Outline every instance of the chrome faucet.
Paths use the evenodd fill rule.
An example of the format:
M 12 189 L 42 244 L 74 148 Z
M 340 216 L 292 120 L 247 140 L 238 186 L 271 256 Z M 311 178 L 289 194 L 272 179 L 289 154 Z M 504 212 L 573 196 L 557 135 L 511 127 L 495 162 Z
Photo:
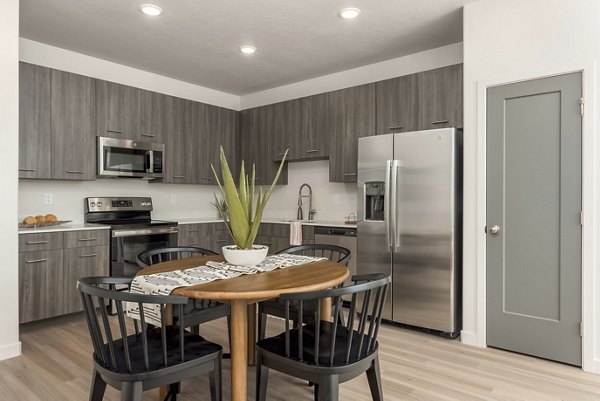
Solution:
M 309 199 L 308 216 L 308 220 L 313 220 L 316 210 L 312 208 L 312 189 L 310 185 L 305 183 L 300 186 L 298 197 L 298 205 L 297 220 L 303 220 L 303 212 L 302 205 L 303 207 L 303 202 L 302 198 L 308 197 Z M 304 187 L 308 187 L 308 195 L 303 195 L 302 191 L 303 191 Z

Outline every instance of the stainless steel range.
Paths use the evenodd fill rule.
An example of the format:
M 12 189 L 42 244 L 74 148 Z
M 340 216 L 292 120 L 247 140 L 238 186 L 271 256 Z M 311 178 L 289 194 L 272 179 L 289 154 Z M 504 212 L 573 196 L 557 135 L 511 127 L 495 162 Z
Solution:
M 132 277 L 139 269 L 136 262 L 137 255 L 146 250 L 169 246 L 177 246 L 178 226 L 177 222 L 168 221 L 152 220 L 151 215 L 153 208 L 152 199 L 148 197 L 90 197 L 85 199 L 85 213 L 84 217 L 86 223 L 111 225 L 111 265 L 110 272 L 111 276 Z

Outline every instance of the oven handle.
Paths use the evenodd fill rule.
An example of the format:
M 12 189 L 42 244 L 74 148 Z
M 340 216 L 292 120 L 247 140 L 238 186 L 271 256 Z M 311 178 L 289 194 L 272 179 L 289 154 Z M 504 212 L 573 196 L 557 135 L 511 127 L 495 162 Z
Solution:
M 133 229 L 129 230 L 112 230 L 112 238 L 128 237 L 144 235 L 150 235 L 167 234 L 178 233 L 178 227 L 160 227 L 156 228 Z

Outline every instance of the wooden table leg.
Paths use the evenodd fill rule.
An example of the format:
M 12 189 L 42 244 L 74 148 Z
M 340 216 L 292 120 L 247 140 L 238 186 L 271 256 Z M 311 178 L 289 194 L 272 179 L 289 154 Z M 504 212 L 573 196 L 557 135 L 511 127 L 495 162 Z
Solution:
M 331 321 L 332 319 L 332 303 L 330 298 L 324 298 L 320 300 L 320 310 L 321 320 L 324 321 Z
M 256 334 L 257 312 L 257 304 L 253 303 L 247 305 L 248 334 L 247 345 L 248 365 L 250 366 L 255 364 L 256 346 Z
M 233 300 L 231 303 L 231 323 L 232 327 L 231 342 L 231 401 L 247 401 L 247 372 L 248 356 L 247 352 L 248 342 L 248 310 L 246 301 L 242 300 Z

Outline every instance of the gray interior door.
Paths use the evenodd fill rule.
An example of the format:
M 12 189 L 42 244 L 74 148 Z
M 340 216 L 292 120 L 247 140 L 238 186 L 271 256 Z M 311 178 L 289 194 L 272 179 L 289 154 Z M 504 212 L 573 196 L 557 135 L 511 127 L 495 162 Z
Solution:
M 580 72 L 491 88 L 487 95 L 487 345 L 576 365 L 581 365 L 581 228 L 581 131 L 580 101 L 582 94 L 582 80 Z

